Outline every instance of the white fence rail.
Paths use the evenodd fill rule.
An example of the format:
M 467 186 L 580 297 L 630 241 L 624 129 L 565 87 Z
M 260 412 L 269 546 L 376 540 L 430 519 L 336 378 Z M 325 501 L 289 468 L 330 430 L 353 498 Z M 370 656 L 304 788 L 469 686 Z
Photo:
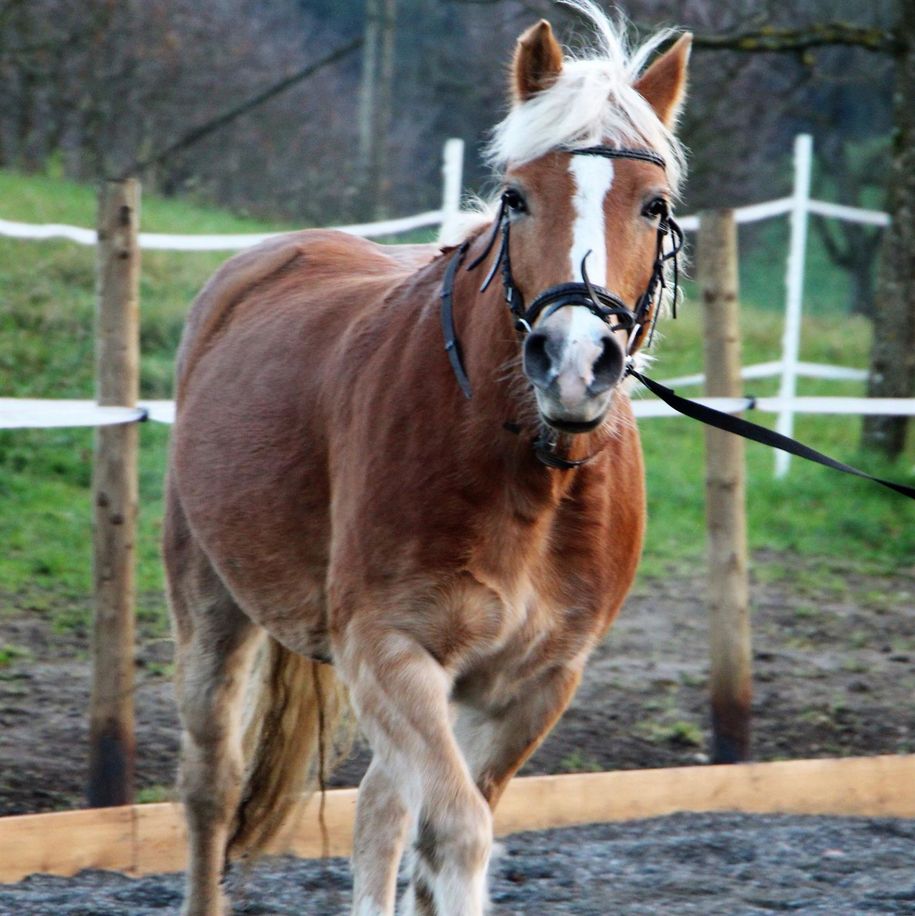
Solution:
M 0 429 L 92 427 L 149 420 L 169 424 L 174 423 L 175 407 L 173 400 L 140 401 L 137 407 L 103 407 L 87 400 L 0 399 Z M 796 397 L 789 399 L 778 397 L 696 398 L 697 402 L 727 413 L 735 414 L 750 410 L 779 414 L 786 410 L 798 413 L 840 415 L 870 415 L 915 416 L 915 399 L 836 397 Z M 635 398 L 632 405 L 636 418 L 678 417 L 682 415 L 659 400 Z
M 147 419 L 170 424 L 174 421 L 175 409 L 174 401 L 142 401 L 135 407 L 101 406 L 92 400 L 13 399 L 0 397 L 0 429 L 95 427 L 142 421 Z
M 743 379 L 780 378 L 777 431 L 790 437 L 793 433 L 794 414 L 803 411 L 796 406 L 797 379 L 802 377 L 836 380 L 866 380 L 868 371 L 862 369 L 811 363 L 800 360 L 804 275 L 808 221 L 811 214 L 881 227 L 889 226 L 890 220 L 887 213 L 814 200 L 810 196 L 812 165 L 812 138 L 808 135 L 798 135 L 794 145 L 794 188 L 791 196 L 734 210 L 736 222 L 745 223 L 790 214 L 790 237 L 786 271 L 786 294 L 785 319 L 780 360 L 746 367 L 741 372 Z M 791 456 L 778 450 L 775 456 L 775 474 L 781 478 L 788 472 Z M 704 383 L 704 373 L 665 380 L 666 385 L 699 385 Z M 699 219 L 688 217 L 680 222 L 685 229 L 696 231 Z M 868 399 L 839 398 L 838 403 L 864 402 Z M 891 415 L 912 415 L 907 411 L 895 409 Z M 860 414 L 868 411 L 863 408 L 853 411 Z
M 746 367 L 741 371 L 744 379 L 780 377 L 779 397 L 751 399 L 699 399 L 704 403 L 735 414 L 749 408 L 778 414 L 777 430 L 791 436 L 795 413 L 915 415 L 915 399 L 824 398 L 795 397 L 798 377 L 861 381 L 868 377 L 865 369 L 802 362 L 799 358 L 807 225 L 810 213 L 882 227 L 890 224 L 886 213 L 810 199 L 812 141 L 808 135 L 797 136 L 794 149 L 794 186 L 793 195 L 734 209 L 739 225 L 791 214 L 791 231 L 786 276 L 786 312 L 781 359 Z M 149 419 L 170 424 L 174 416 L 174 403 L 169 401 L 144 402 L 139 408 L 99 407 L 90 401 L 63 401 L 0 398 L 0 428 L 39 428 L 104 425 Z M 461 139 L 449 139 L 443 148 L 443 200 L 441 209 L 386 221 L 335 227 L 362 237 L 384 236 L 440 224 L 446 230 L 459 215 L 464 144 Z M 200 251 L 234 251 L 253 246 L 279 233 L 212 235 L 139 234 L 140 247 L 149 250 Z M 61 238 L 85 245 L 96 245 L 96 230 L 60 224 L 33 225 L 0 219 L 0 236 L 37 240 Z M 635 400 L 635 415 L 646 418 L 677 415 L 662 402 Z M 663 380 L 669 386 L 703 385 L 704 373 Z M 790 455 L 776 452 L 776 474 L 781 477 L 787 470 Z M 685 231 L 696 231 L 700 219 L 692 214 L 679 220 Z
M 184 235 L 140 232 L 139 237 L 140 248 L 144 250 L 158 250 L 192 252 L 211 251 L 238 251 L 285 233 L 277 232 L 246 234 L 202 234 Z M 14 238 L 40 240 L 63 239 L 87 246 L 94 246 L 98 240 L 96 230 L 64 224 L 27 224 L 0 219 L 0 235 Z M 440 225 L 443 221 L 443 210 L 433 210 L 406 217 L 371 223 L 332 227 L 361 237 L 374 237 L 392 235 L 416 229 Z

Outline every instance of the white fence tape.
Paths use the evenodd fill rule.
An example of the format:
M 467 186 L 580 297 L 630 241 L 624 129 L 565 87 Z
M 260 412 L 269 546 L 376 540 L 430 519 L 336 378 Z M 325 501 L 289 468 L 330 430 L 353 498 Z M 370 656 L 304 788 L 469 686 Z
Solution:
M 254 234 L 192 235 L 178 235 L 140 232 L 139 237 L 140 248 L 146 250 L 198 251 L 237 251 L 254 246 L 270 238 L 283 234 L 279 232 Z M 98 238 L 95 230 L 63 224 L 29 224 L 0 219 L 0 235 L 20 239 L 46 240 L 58 238 L 75 242 L 82 245 L 94 246 Z M 407 217 L 371 223 L 331 227 L 360 237 L 375 237 L 395 234 L 421 228 L 436 226 L 442 222 L 442 210 L 433 210 Z
M 147 411 L 148 419 L 167 424 L 173 424 L 175 417 L 175 402 L 168 400 L 158 400 L 156 401 L 147 401 L 141 402 L 140 406 Z
M 175 409 L 174 402 L 163 400 L 140 402 L 137 407 L 101 406 L 89 400 L 18 399 L 0 398 L 0 429 L 93 427 L 141 421 L 147 419 L 169 424 L 174 423 Z
M 236 251 L 251 247 L 283 233 L 279 232 L 253 234 L 191 235 L 140 232 L 139 247 L 145 250 L 197 251 Z M 59 238 L 90 246 L 96 245 L 96 230 L 64 224 L 30 224 L 0 219 L 0 235 L 20 239 L 45 240 Z M 371 223 L 345 225 L 332 228 L 365 238 L 384 236 L 442 224 L 445 215 L 443 210 L 433 210 L 401 218 Z M 884 213 L 808 199 L 807 204 L 809 212 L 877 226 L 889 226 L 889 216 Z M 792 210 L 793 198 L 786 197 L 734 209 L 737 223 L 749 223 L 784 215 Z M 696 231 L 698 227 L 698 215 L 688 215 L 678 221 L 684 231 Z
M 798 413 L 842 415 L 864 415 L 915 416 L 915 399 L 877 398 L 833 397 L 802 396 L 789 399 L 777 397 L 755 399 L 755 408 L 764 412 L 778 413 L 788 410 Z
M 144 419 L 170 424 L 174 422 L 175 408 L 173 401 L 143 401 L 136 408 L 122 407 L 101 407 L 90 400 L 0 399 L 0 429 L 90 427 L 140 421 Z M 796 413 L 843 415 L 866 415 L 915 416 L 915 399 L 839 397 L 799 397 L 789 400 L 777 397 L 743 398 L 696 398 L 698 402 L 727 413 L 739 413 L 752 407 L 757 412 L 776 413 L 789 409 Z M 639 419 L 681 415 L 659 400 L 636 398 L 633 402 L 634 413 Z
M 76 400 L 11 399 L 3 397 L 0 401 L 0 429 L 30 428 L 94 427 L 132 422 L 142 419 L 145 414 L 142 409 L 126 407 L 102 407 L 90 400 Z
M 141 250 L 200 251 L 236 251 L 252 247 L 283 232 L 244 234 L 172 234 L 141 232 L 138 237 Z M 95 246 L 98 233 L 93 229 L 63 224 L 30 224 L 0 219 L 0 236 L 29 240 L 65 239 L 86 246 Z M 377 222 L 329 227 L 355 235 L 368 238 L 392 235 L 416 229 L 440 225 L 444 217 L 443 210 L 432 210 L 405 217 Z M 791 197 L 735 208 L 735 216 L 738 223 L 746 223 L 783 215 L 791 210 Z M 684 231 L 695 231 L 698 227 L 698 216 L 690 215 L 678 220 Z M 841 208 L 863 214 L 873 213 L 855 208 Z M 834 206 L 817 201 L 810 201 L 825 207 Z
M 811 199 L 806 202 L 809 212 L 822 216 L 831 217 L 853 222 L 881 227 L 886 227 L 890 225 L 890 217 L 886 212 L 863 209 L 856 207 L 831 203 Z
M 784 215 L 790 212 L 792 208 L 792 197 L 785 197 L 769 201 L 734 208 L 735 221 L 739 224 L 759 221 Z M 695 215 L 688 215 L 677 220 L 681 228 L 685 231 L 698 231 L 699 217 Z
M 45 240 L 59 238 L 75 242 L 82 245 L 95 246 L 97 239 L 97 234 L 96 230 L 61 224 L 29 224 L 0 219 L 0 235 L 18 239 Z

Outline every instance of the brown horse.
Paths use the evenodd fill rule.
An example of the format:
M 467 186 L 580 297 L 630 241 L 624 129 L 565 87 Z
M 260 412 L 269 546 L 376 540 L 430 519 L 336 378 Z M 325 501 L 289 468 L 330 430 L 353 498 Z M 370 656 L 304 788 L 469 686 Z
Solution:
M 509 780 L 547 734 L 571 699 L 589 653 L 617 614 L 637 567 L 645 518 L 642 458 L 624 382 L 625 370 L 657 316 L 675 226 L 668 213 L 682 158 L 670 131 L 684 93 L 688 35 L 641 72 L 663 35 L 628 55 L 616 28 L 586 0 L 574 1 L 594 21 L 599 46 L 591 57 L 566 61 L 546 20 L 521 35 L 513 64 L 513 107 L 489 147 L 505 189 L 488 228 L 478 224 L 458 248 L 376 245 L 335 231 L 308 231 L 280 237 L 228 261 L 194 303 L 180 351 L 164 548 L 177 641 L 178 695 L 183 731 L 181 782 L 191 844 L 185 912 L 216 915 L 229 909 L 219 884 L 227 857 L 260 850 L 273 838 L 308 778 L 323 777 L 349 701 L 374 755 L 360 789 L 354 847 L 354 914 L 392 914 L 397 870 L 405 845 L 414 852 L 406 912 L 445 916 L 482 913 L 494 807 Z

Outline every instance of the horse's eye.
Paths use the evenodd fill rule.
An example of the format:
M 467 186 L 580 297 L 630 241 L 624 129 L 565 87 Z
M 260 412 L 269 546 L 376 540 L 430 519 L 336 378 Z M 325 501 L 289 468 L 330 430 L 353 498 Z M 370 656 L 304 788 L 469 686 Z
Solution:
M 503 193 L 503 200 L 506 207 L 510 210 L 516 213 L 520 213 L 527 212 L 527 206 L 523 196 L 516 188 L 508 188 Z
M 669 215 L 669 208 L 668 203 L 663 197 L 656 197 L 644 206 L 642 211 L 642 215 L 651 219 L 666 219 Z

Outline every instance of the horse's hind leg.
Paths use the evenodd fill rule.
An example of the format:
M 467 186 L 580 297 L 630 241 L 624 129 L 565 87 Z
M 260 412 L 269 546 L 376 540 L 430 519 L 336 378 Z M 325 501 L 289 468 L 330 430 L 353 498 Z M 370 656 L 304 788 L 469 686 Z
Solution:
M 417 826 L 419 847 L 436 851 L 414 888 L 413 912 L 438 916 L 481 916 L 485 897 L 485 878 L 492 839 L 491 815 L 464 762 L 450 726 L 448 700 L 451 682 L 443 668 L 415 641 L 400 630 L 388 629 L 372 621 L 352 622 L 334 650 L 361 725 L 371 744 L 379 772 L 362 787 L 359 805 L 358 843 L 355 857 L 356 889 L 353 911 L 358 916 L 386 916 L 391 913 L 391 880 L 401 848 L 395 831 L 382 832 L 373 843 L 371 825 L 380 821 L 386 806 L 401 830 L 405 819 Z
M 189 852 L 184 913 L 190 916 L 221 916 L 229 910 L 220 888 L 229 834 L 239 802 L 243 770 L 241 738 L 241 710 L 246 679 L 259 631 L 235 604 L 190 533 L 173 492 L 169 496 L 166 518 L 164 549 L 176 641 L 176 690 L 182 730 L 180 786 L 187 819 Z

